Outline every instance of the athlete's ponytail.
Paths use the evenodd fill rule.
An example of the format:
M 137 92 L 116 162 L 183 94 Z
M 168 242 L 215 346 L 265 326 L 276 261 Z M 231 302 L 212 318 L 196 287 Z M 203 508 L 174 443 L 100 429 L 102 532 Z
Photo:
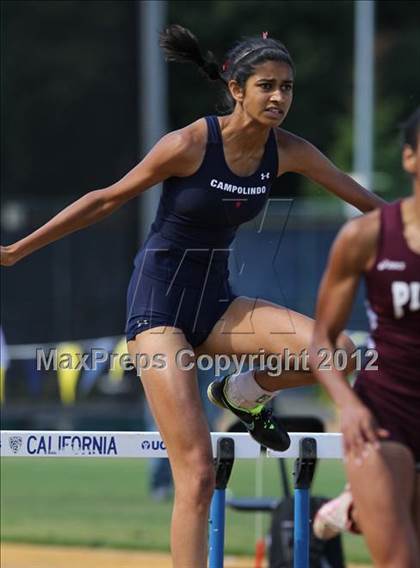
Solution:
M 197 38 L 191 31 L 177 24 L 173 24 L 160 33 L 160 46 L 163 50 L 167 61 L 188 62 L 196 64 L 210 80 L 215 81 L 220 80 L 225 82 L 219 70 L 219 66 L 213 54 L 208 50 L 204 56 L 201 50 Z

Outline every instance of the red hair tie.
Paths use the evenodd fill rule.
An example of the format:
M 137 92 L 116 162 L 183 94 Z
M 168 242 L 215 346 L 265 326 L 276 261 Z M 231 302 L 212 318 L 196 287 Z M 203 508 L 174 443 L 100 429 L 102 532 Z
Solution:
M 269 33 L 268 31 L 264 31 L 263 33 L 262 31 L 262 35 L 261 33 L 263 39 L 268 39 Z
M 223 63 L 222 67 L 222 71 L 225 72 L 227 71 L 229 64 L 229 60 L 227 60 Z

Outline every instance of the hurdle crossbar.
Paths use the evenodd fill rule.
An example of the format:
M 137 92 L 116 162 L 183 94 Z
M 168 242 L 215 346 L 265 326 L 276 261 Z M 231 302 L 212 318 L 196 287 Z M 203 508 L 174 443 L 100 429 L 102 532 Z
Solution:
M 92 458 L 166 458 L 168 454 L 159 432 L 114 432 L 92 431 L 25 431 L 1 430 L 0 451 L 1 457 L 42 457 L 59 458 L 63 457 Z M 290 433 L 291 444 L 288 450 L 283 452 L 267 451 L 267 458 L 299 458 L 299 439 L 310 437 L 317 441 L 317 459 L 342 459 L 341 434 L 331 433 Z M 261 453 L 261 446 L 246 433 L 211 432 L 211 437 L 214 457 L 216 454 L 217 439 L 229 437 L 233 439 L 235 444 L 235 459 L 257 459 Z

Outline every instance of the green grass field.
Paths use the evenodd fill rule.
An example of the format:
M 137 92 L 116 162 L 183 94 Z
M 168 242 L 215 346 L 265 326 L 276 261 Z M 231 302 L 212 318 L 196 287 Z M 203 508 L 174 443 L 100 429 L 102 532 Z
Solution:
M 145 460 L 79 459 L 42 459 L 8 458 L 1 461 L 1 536 L 4 541 L 32 543 L 74 545 L 165 551 L 169 550 L 169 527 L 171 507 L 170 503 L 154 503 L 147 494 L 148 465 Z M 234 554 L 253 554 L 255 539 L 255 514 L 227 511 L 226 552 Z M 343 485 L 343 471 L 340 462 L 320 462 L 313 489 L 313 494 L 329 496 L 337 495 Z M 254 461 L 242 460 L 235 463 L 229 486 L 235 496 L 251 496 L 255 494 L 255 477 L 256 465 Z M 278 465 L 274 460 L 263 460 L 263 494 L 276 497 L 281 495 Z M 369 556 L 361 537 L 345 537 L 346 558 L 355 562 L 369 562 Z M 264 513 L 264 526 L 268 529 L 270 516 Z

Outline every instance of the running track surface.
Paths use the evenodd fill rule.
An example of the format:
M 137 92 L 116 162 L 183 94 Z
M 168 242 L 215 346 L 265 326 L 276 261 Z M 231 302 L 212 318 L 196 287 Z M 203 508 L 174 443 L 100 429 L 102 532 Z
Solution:
M 1 568 L 72 568 L 76 567 L 82 568 L 171 568 L 172 566 L 169 555 L 158 553 L 144 553 L 136 551 L 130 551 L 69 547 L 51 547 L 3 543 L 1 543 Z M 229 568 L 254 568 L 253 558 L 236 557 L 226 557 L 224 567 Z M 372 568 L 367 565 L 348 565 L 348 568 Z

